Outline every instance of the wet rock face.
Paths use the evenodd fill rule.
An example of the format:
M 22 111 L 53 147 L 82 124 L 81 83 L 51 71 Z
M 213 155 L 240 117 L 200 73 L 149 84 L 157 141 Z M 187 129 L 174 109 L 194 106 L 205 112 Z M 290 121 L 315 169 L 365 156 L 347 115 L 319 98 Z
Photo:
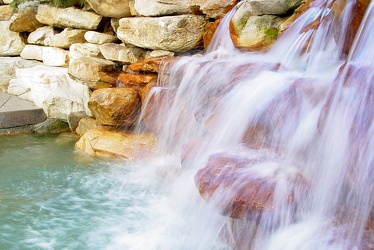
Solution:
M 219 153 L 210 156 L 204 168 L 200 169 L 195 176 L 195 183 L 202 197 L 208 202 L 213 202 L 218 208 L 222 214 L 237 219 L 266 219 L 273 223 L 278 223 L 283 219 L 279 213 L 283 209 L 287 209 L 293 217 L 301 202 L 307 193 L 308 187 L 308 182 L 304 176 L 295 168 L 286 166 L 273 156 L 260 153 L 255 154 L 255 156 L 249 156 L 244 153 L 236 154 Z

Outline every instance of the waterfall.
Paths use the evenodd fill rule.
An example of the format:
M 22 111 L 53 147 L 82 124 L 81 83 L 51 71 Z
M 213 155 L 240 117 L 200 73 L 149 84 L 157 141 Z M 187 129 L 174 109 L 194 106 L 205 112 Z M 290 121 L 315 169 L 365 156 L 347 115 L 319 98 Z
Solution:
M 331 16 L 331 6 L 334 1 L 316 1 L 315 5 L 303 14 L 285 31 L 271 50 L 266 53 L 241 52 L 234 47 L 229 37 L 228 24 L 235 8 L 222 21 L 205 56 L 182 57 L 166 67 L 158 87 L 153 89 L 147 104 L 157 111 L 157 115 L 152 114 L 144 121 L 157 133 L 162 145 L 162 157 L 168 156 L 168 163 L 181 171 L 173 180 L 168 179 L 167 184 L 170 195 L 170 206 L 182 216 L 166 223 L 162 226 L 173 228 L 173 234 L 184 235 L 182 243 L 163 246 L 170 249 L 373 249 L 371 218 L 373 214 L 374 146 L 374 107 L 373 94 L 374 90 L 373 51 L 369 44 L 373 41 L 373 2 L 369 7 L 348 56 L 342 56 L 342 40 L 346 33 L 349 17 L 354 1 L 348 1 L 337 31 Z M 307 28 L 317 20 L 319 24 L 317 29 Z M 216 246 L 217 241 L 224 242 L 221 246 Z

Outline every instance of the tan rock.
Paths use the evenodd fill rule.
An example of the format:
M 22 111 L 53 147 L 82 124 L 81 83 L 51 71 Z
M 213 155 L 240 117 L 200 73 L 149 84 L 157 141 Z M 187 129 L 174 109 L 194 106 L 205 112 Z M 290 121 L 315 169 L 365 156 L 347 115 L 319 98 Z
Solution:
M 39 28 L 29 34 L 27 41 L 29 44 L 44 45 L 45 45 L 45 39 L 54 35 L 58 32 L 56 31 L 55 31 L 53 27 L 49 26 L 46 26 Z
M 48 5 L 39 5 L 37 10 L 36 19 L 41 23 L 55 27 L 66 28 L 66 27 L 71 28 L 91 30 L 96 30 L 98 27 L 102 19 L 102 17 L 93 12 L 80 10 L 72 7 L 66 8 L 58 8 Z
M 101 53 L 100 50 L 100 45 L 88 43 L 73 43 L 69 48 L 69 53 L 70 63 L 71 63 L 78 58 L 83 57 L 88 57 L 101 58 L 103 59 L 104 58 Z
M 65 49 L 69 49 L 70 46 L 75 43 L 83 43 L 85 42 L 84 35 L 86 32 L 86 30 L 74 29 L 69 28 L 65 28 L 62 32 L 49 36 L 44 39 L 44 45 L 48 46 L 61 48 Z
M 118 38 L 115 36 L 108 34 L 98 32 L 94 31 L 89 31 L 85 33 L 84 37 L 87 42 L 95 44 L 99 44 L 99 45 L 107 43 L 112 43 L 118 41 Z
M 100 0 L 102 1 L 94 0 L 87 0 L 87 2 L 93 10 L 97 13 L 102 16 L 119 18 L 131 16 L 129 4 L 129 0 Z
M 43 61 L 43 50 L 44 46 L 35 45 L 27 44 L 22 51 L 20 55 L 23 59 L 34 60 Z
M 199 11 L 207 15 L 208 17 L 216 19 L 224 17 L 224 15 L 234 7 L 238 1 L 239 0 L 191 0 L 191 8 L 194 8 L 196 12 Z
M 240 6 L 239 9 L 246 9 L 246 11 L 253 13 L 251 14 L 257 16 L 266 14 L 267 15 L 285 15 L 300 6 L 303 1 L 301 0 L 244 0 Z
M 88 105 L 94 117 L 104 125 L 123 126 L 132 126 L 137 122 L 140 111 L 141 102 L 139 94 L 137 90 L 130 88 L 103 88 L 93 92 L 89 101 Z
M 124 18 L 120 19 L 120 25 L 117 31 L 118 38 L 125 43 L 129 43 L 141 48 L 166 50 L 176 52 L 183 52 L 188 51 L 200 45 L 201 45 L 203 32 L 206 22 L 203 16 L 193 15 L 181 15 L 177 16 L 149 17 Z
M 111 61 L 103 59 L 90 57 L 81 57 L 76 59 L 71 63 L 69 64 L 69 68 L 68 72 L 71 77 L 80 81 L 88 86 L 93 89 L 106 88 L 110 87 L 115 86 L 116 81 L 119 73 L 118 70 L 118 65 Z
M 190 7 L 189 5 L 189 1 L 181 0 L 134 0 L 133 11 L 132 15 L 143 16 L 162 16 L 173 15 L 186 14 L 191 13 Z
M 0 21 L 0 56 L 19 56 L 22 51 L 25 45 L 24 39 L 19 33 L 15 32 L 9 30 L 10 21 Z
M 85 151 L 88 154 L 92 156 L 110 158 L 123 158 L 131 160 L 140 160 L 152 156 L 156 151 L 157 138 L 151 134 L 134 134 L 118 131 L 111 131 L 95 129 L 91 129 L 86 132 L 75 145 L 76 149 Z
M 113 126 L 106 126 L 101 123 L 96 119 L 91 117 L 85 117 L 79 120 L 78 126 L 75 131 L 79 136 L 83 136 L 88 130 L 93 129 L 107 130 L 108 131 L 115 129 Z
M 13 14 L 15 13 L 11 6 L 7 5 L 3 5 L 1 6 L 0 7 L 0 21 L 6 21 L 10 20 Z
M 269 15 L 264 15 L 262 16 L 249 16 L 246 22 L 239 18 L 232 18 L 230 24 L 230 34 L 235 46 L 249 51 L 267 51 L 274 43 L 278 39 L 280 26 L 285 19 L 280 17 Z
M 9 28 L 11 31 L 18 32 L 32 32 L 41 27 L 45 26 L 39 22 L 35 17 L 36 13 L 36 9 L 33 7 L 24 7 L 26 8 L 19 9 L 18 12 L 13 15 L 10 21 L 10 25 Z
M 128 64 L 137 62 L 145 57 L 146 51 L 143 49 L 135 47 L 128 47 L 123 44 L 107 43 L 100 46 L 100 50 L 105 59 L 106 59 L 119 62 Z
M 151 58 L 168 57 L 174 57 L 175 53 L 170 51 L 160 50 L 153 50 L 151 51 L 147 51 L 145 58 Z

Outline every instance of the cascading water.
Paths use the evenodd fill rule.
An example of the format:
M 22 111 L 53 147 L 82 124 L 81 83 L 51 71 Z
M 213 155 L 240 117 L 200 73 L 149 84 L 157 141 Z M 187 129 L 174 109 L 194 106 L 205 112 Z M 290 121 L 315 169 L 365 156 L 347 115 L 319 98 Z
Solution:
M 159 83 L 161 87 L 153 89 L 148 106 L 158 111 L 157 115 L 144 113 L 145 123 L 157 133 L 166 153 L 177 168 L 182 158 L 182 171 L 171 184 L 170 200 L 184 221 L 180 226 L 174 221 L 167 225 L 178 235 L 186 234 L 184 239 L 176 245 L 168 245 L 167 249 L 214 249 L 214 242 L 225 242 L 228 249 L 374 249 L 372 226 L 374 145 L 373 100 L 373 51 L 368 45 L 373 39 L 373 3 L 369 7 L 347 60 L 342 53 L 343 43 L 354 1 L 348 1 L 337 28 L 331 13 L 331 6 L 334 1 L 316 1 L 313 7 L 298 18 L 269 52 L 260 54 L 239 52 L 230 42 L 221 38 L 228 36 L 227 22 L 231 18 L 232 12 L 223 19 L 205 56 L 184 57 L 173 63 Z M 197 195 L 196 185 L 206 204 L 201 202 L 202 198 Z M 318 28 L 311 27 L 311 23 L 318 24 Z M 157 249 L 157 244 L 150 248 Z

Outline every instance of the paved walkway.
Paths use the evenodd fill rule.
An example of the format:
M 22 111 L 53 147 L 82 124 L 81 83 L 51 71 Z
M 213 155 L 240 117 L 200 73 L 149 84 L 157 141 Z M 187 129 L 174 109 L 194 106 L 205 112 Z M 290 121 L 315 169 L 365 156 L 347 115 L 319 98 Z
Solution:
M 46 116 L 42 109 L 35 106 L 33 102 L 27 101 L 15 96 L 10 95 L 2 92 L 0 92 L 0 129 L 18 127 L 27 125 L 31 125 L 43 122 L 46 118 Z

